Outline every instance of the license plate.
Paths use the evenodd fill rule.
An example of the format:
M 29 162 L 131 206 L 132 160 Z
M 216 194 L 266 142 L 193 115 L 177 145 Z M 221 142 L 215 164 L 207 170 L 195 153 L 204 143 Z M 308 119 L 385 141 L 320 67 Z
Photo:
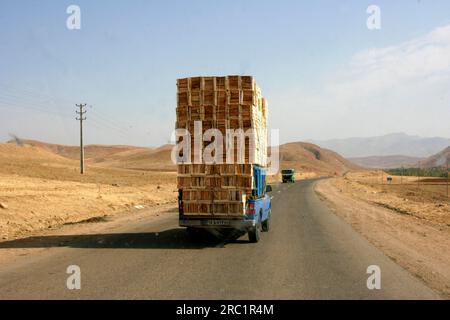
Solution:
M 226 220 L 207 220 L 205 224 L 207 225 L 218 226 L 226 226 L 230 224 L 230 221 Z

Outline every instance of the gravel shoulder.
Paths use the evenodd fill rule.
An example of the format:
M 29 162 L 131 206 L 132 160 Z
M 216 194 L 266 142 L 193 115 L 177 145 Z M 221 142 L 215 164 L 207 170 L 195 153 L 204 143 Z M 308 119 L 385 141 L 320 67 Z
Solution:
M 411 214 L 404 210 L 398 210 L 395 205 L 397 200 L 392 194 L 393 201 L 389 207 L 375 203 L 369 197 L 376 195 L 375 191 L 368 190 L 367 186 L 347 181 L 344 177 L 319 181 L 316 185 L 315 190 L 323 200 L 325 200 L 332 210 L 395 262 L 415 276 L 421 279 L 431 288 L 437 291 L 446 299 L 450 299 L 450 239 L 450 227 L 440 220 L 424 219 L 430 206 L 424 202 L 422 217 Z

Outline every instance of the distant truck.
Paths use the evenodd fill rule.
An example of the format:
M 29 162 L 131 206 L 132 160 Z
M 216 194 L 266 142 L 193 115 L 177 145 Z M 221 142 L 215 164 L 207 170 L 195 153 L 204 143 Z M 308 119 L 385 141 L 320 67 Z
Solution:
M 281 171 L 282 175 L 282 181 L 283 183 L 287 183 L 289 182 L 294 183 L 295 181 L 295 170 L 293 169 L 285 169 Z
M 195 229 L 202 228 L 237 230 L 247 232 L 249 237 L 250 242 L 257 243 L 260 239 L 260 232 L 268 232 L 270 228 L 271 204 L 271 197 L 267 194 L 272 191 L 272 187 L 266 184 L 266 179 L 265 168 L 253 164 L 253 186 L 251 195 L 246 202 L 245 214 L 241 215 L 237 214 L 226 216 L 199 216 L 185 215 L 183 211 L 183 191 L 179 190 L 178 204 L 179 212 L 179 225 L 188 228 L 188 232 L 195 233 Z

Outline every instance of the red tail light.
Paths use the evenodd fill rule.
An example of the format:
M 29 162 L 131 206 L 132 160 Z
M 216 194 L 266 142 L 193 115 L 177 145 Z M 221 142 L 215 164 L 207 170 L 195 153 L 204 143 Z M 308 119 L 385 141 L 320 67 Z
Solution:
M 254 216 L 256 212 L 255 208 L 255 204 L 253 203 L 249 203 L 247 207 L 246 214 L 248 216 Z

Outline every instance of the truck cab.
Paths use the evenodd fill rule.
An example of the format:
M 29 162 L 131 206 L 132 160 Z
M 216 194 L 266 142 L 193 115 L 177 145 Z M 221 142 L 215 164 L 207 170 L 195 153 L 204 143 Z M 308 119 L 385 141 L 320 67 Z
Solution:
M 283 169 L 281 173 L 282 173 L 282 181 L 283 183 L 287 183 L 289 182 L 294 183 L 295 181 L 295 170 L 293 169 Z
M 266 183 L 266 176 L 264 167 L 253 165 L 253 185 L 251 194 L 246 198 L 245 211 L 241 214 L 237 214 L 226 216 L 216 216 L 212 215 L 207 217 L 201 216 L 185 216 L 183 213 L 183 191 L 179 190 L 178 204 L 179 212 L 179 225 L 191 229 L 203 228 L 224 229 L 233 229 L 247 232 L 249 237 L 250 242 L 254 243 L 260 241 L 260 232 L 269 232 L 269 224 L 271 212 L 271 198 L 268 193 L 272 192 L 272 187 Z

